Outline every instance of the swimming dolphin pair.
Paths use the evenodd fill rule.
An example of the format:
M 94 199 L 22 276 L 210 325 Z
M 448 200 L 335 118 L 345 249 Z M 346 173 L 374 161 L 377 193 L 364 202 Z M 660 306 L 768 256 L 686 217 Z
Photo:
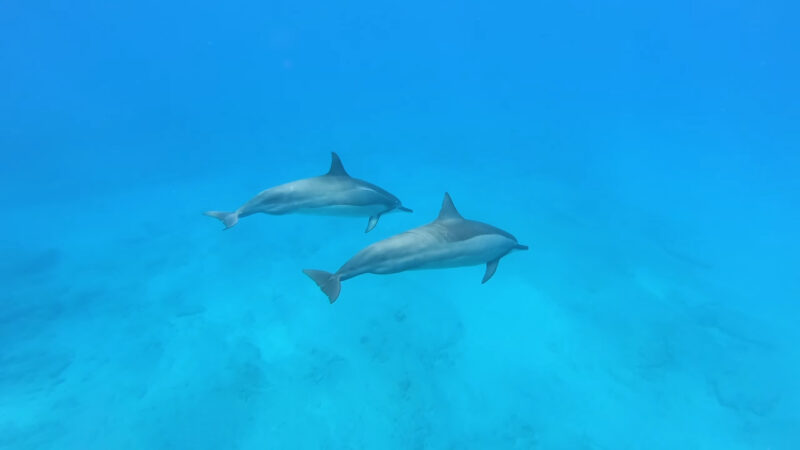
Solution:
M 513 235 L 485 223 L 464 219 L 457 211 L 449 195 L 446 192 L 438 218 L 428 224 L 371 244 L 359 252 L 334 273 L 308 269 L 302 271 L 311 278 L 329 298 L 330 303 L 335 302 L 340 293 L 342 281 L 365 273 L 388 274 L 411 270 L 468 266 L 486 263 L 486 270 L 481 283 L 488 281 L 495 273 L 500 259 L 514 250 L 528 250 L 527 246 L 521 245 Z M 293 213 L 345 216 L 362 216 L 369 217 L 366 233 L 373 229 L 382 215 L 394 211 L 413 212 L 401 204 L 399 199 L 378 186 L 349 176 L 336 153 L 332 153 L 332 162 L 329 172 L 324 175 L 295 181 L 264 190 L 233 212 L 209 211 L 204 214 L 221 220 L 227 229 L 234 227 L 240 218 L 259 213 L 278 215 Z
M 318 270 L 307 269 L 302 271 L 311 278 L 329 298 L 330 303 L 335 302 L 341 291 L 341 282 L 365 273 L 388 274 L 411 270 L 456 267 L 486 264 L 486 269 L 481 283 L 487 282 L 495 273 L 500 259 L 515 250 L 528 250 L 527 246 L 519 244 L 516 238 L 509 233 L 490 225 L 481 222 L 464 219 L 456 209 L 449 194 L 445 193 L 441 209 L 437 219 L 426 225 L 399 234 L 369 245 L 356 254 L 334 273 Z
M 340 159 L 336 153 L 332 153 L 332 160 L 329 172 L 325 175 L 298 180 L 264 190 L 233 212 L 209 211 L 204 214 L 221 220 L 227 230 L 237 224 L 239 219 L 257 213 L 280 215 L 292 213 L 302 214 L 365 217 L 369 218 L 365 233 L 371 231 L 377 224 L 382 215 L 392 211 L 413 212 L 404 206 L 398 198 L 378 186 L 349 176 L 345 170 Z

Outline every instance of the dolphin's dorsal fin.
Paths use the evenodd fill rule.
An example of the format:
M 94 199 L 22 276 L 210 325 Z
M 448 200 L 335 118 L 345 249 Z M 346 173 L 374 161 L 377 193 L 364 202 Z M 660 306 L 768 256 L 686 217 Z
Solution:
M 458 219 L 464 219 L 459 213 L 454 205 L 449 193 L 445 193 L 442 205 L 437 220 Z
M 349 176 L 345 170 L 339 157 L 335 152 L 331 152 L 332 158 L 330 169 L 327 175 L 342 176 Z

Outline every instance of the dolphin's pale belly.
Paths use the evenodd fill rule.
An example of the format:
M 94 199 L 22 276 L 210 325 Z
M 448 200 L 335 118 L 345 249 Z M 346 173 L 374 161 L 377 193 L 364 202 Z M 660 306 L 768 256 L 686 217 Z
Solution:
M 382 213 L 388 209 L 386 205 L 375 204 L 369 205 L 332 205 L 317 207 L 301 208 L 291 211 L 292 213 L 299 214 L 314 215 L 337 216 L 362 217 L 368 217 Z
M 388 256 L 384 260 L 373 263 L 365 272 L 369 272 L 383 274 L 411 270 L 443 268 L 469 266 L 483 264 L 503 256 L 513 249 L 517 243 L 505 236 L 494 234 L 478 235 L 463 241 L 431 243 L 420 248 L 411 249 L 407 252 L 399 252 Z

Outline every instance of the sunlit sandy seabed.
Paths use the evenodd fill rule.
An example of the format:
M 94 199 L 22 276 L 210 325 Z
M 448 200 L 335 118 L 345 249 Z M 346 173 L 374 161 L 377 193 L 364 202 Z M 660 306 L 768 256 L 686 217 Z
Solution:
M 276 170 L 222 170 L 217 177 L 100 192 L 71 201 L 44 199 L 9 210 L 4 220 L 19 223 L 3 239 L 0 324 L 0 447 L 17 449 L 158 448 L 395 448 L 692 449 L 795 448 L 800 439 L 798 422 L 796 319 L 734 290 L 723 277 L 724 254 L 705 259 L 691 227 L 635 208 L 614 196 L 553 177 L 528 175 L 529 168 L 486 169 L 479 161 L 419 162 L 415 170 L 400 170 L 405 156 L 360 159 L 344 150 L 341 157 L 351 174 L 375 181 L 398 195 L 416 213 L 386 216 L 372 233 L 364 235 L 365 220 L 299 216 L 246 218 L 228 232 L 201 211 L 234 207 L 262 188 L 326 170 L 328 154 Z M 492 281 L 481 286 L 482 267 L 361 277 L 345 282 L 339 302 L 331 306 L 301 268 L 335 269 L 363 245 L 433 219 L 446 188 L 465 217 L 486 221 L 511 232 L 532 250 L 505 257 Z

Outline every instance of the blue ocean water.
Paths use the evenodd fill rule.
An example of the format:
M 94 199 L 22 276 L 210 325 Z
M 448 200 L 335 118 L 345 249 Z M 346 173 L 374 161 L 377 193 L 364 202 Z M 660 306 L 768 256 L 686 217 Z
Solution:
M 6 214 L 0 228 L 0 448 L 17 449 L 352 449 L 800 449 L 800 275 L 800 76 L 798 6 L 790 2 L 631 2 L 380 2 L 351 1 L 134 2 L 6 0 L 0 6 L 0 196 Z M 301 271 L 304 267 L 332 270 L 372 242 L 434 220 L 446 190 L 465 217 L 490 223 L 512 233 L 531 249 L 504 257 L 493 280 L 481 286 L 484 266 L 359 277 L 343 283 L 341 298 L 333 305 Z M 264 188 L 326 172 L 335 150 L 351 175 L 376 183 L 397 195 L 415 213 L 388 215 L 367 235 L 363 218 L 252 215 L 228 232 L 201 212 L 236 207 Z

